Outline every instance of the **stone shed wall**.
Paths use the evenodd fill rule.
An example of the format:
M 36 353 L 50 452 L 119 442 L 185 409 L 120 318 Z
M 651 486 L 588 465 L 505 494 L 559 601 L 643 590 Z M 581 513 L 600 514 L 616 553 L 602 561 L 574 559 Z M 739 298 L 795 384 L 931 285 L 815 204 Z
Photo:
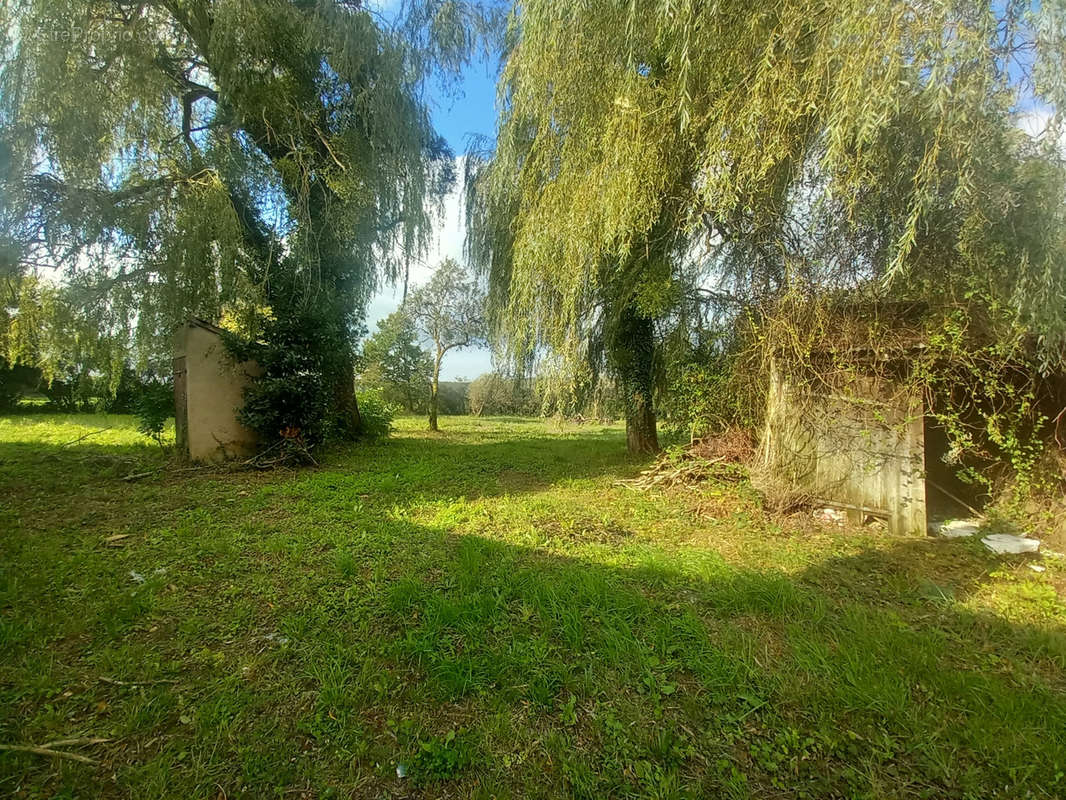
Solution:
M 844 391 L 812 395 L 811 389 L 792 387 L 776 370 L 771 376 L 762 451 L 764 463 L 777 478 L 829 505 L 836 505 L 858 515 L 866 513 L 885 518 L 892 533 L 924 533 L 927 527 L 923 404 L 920 395 L 884 378 L 865 378 L 853 383 Z
M 180 451 L 193 461 L 216 462 L 253 455 L 257 442 L 256 433 L 239 422 L 237 412 L 243 404 L 243 391 L 251 379 L 261 373 L 255 362 L 235 363 L 224 348 L 220 330 L 200 321 L 191 321 L 178 330 L 174 362 L 177 444 Z

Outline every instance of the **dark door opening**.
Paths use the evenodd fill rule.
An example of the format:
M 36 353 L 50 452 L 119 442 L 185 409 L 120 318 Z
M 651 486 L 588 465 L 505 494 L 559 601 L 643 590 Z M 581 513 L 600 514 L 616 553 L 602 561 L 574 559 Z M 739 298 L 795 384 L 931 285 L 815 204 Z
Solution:
M 925 477 L 927 517 L 930 523 L 947 519 L 971 517 L 984 506 L 986 498 L 981 488 L 960 478 L 958 472 L 968 464 L 953 460 L 947 431 L 929 416 L 924 416 Z

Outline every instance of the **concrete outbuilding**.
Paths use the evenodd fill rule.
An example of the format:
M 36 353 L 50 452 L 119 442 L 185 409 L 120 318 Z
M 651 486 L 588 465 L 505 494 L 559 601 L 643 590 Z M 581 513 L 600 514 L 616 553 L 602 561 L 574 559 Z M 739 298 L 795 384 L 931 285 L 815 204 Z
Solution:
M 771 373 L 766 422 L 762 440 L 763 463 L 781 480 L 813 498 L 814 503 L 847 511 L 853 522 L 861 523 L 867 516 L 882 519 L 893 534 L 926 533 L 929 504 L 937 490 L 927 480 L 927 419 L 920 392 L 889 379 L 864 376 L 838 392 L 827 386 L 816 394 L 792 384 L 776 370 Z M 928 458 L 929 465 L 935 465 L 939 452 Z
M 911 371 L 926 347 L 921 321 L 924 307 L 903 303 L 891 304 L 855 304 L 844 307 L 844 313 L 829 317 L 812 343 L 803 371 L 786 370 L 784 354 L 773 353 L 769 359 L 768 394 L 761 448 L 762 463 L 781 485 L 816 504 L 845 511 L 853 524 L 879 518 L 893 534 L 925 534 L 933 521 L 970 514 L 979 501 L 974 487 L 960 480 L 947 433 L 929 407 L 930 397 L 911 378 Z M 881 340 L 875 348 L 864 343 L 874 321 L 878 321 Z
M 257 443 L 256 433 L 238 420 L 238 412 L 244 403 L 243 393 L 251 379 L 262 373 L 255 362 L 236 362 L 229 354 L 222 339 L 223 330 L 205 321 L 193 318 L 177 330 L 173 364 L 176 419 L 176 442 L 178 452 L 193 461 L 218 462 L 254 454 Z

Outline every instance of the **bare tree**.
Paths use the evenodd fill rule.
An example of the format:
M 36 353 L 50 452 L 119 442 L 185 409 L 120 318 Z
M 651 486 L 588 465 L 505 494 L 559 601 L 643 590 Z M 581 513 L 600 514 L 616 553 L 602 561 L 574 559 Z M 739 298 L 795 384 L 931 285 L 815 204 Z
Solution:
M 434 355 L 429 416 L 429 430 L 438 431 L 439 380 L 441 365 L 445 354 L 450 350 L 483 344 L 486 339 L 485 296 L 476 279 L 460 264 L 449 258 L 442 262 L 428 283 L 414 291 L 407 301 L 406 310 L 424 337 L 434 345 Z

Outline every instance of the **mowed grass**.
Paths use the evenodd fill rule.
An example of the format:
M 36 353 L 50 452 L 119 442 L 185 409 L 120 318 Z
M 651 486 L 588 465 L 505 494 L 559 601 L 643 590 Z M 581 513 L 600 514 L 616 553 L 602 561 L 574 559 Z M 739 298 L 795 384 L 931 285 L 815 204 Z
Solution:
M 442 419 L 443 434 L 426 433 L 423 420 L 403 420 L 392 440 L 325 453 L 318 469 L 270 472 L 164 471 L 130 483 L 121 479 L 162 463 L 126 418 L 0 417 L 0 744 L 26 745 L 79 737 L 106 738 L 106 743 L 61 748 L 91 757 L 94 765 L 20 752 L 0 752 L 0 795 L 18 797 L 236 798 L 417 797 L 702 797 L 1037 798 L 1066 796 L 1066 611 L 1061 560 L 994 557 L 972 541 L 936 541 L 768 519 L 746 486 L 705 486 L 698 492 L 647 495 L 615 484 L 645 466 L 626 457 L 622 430 L 527 420 Z

